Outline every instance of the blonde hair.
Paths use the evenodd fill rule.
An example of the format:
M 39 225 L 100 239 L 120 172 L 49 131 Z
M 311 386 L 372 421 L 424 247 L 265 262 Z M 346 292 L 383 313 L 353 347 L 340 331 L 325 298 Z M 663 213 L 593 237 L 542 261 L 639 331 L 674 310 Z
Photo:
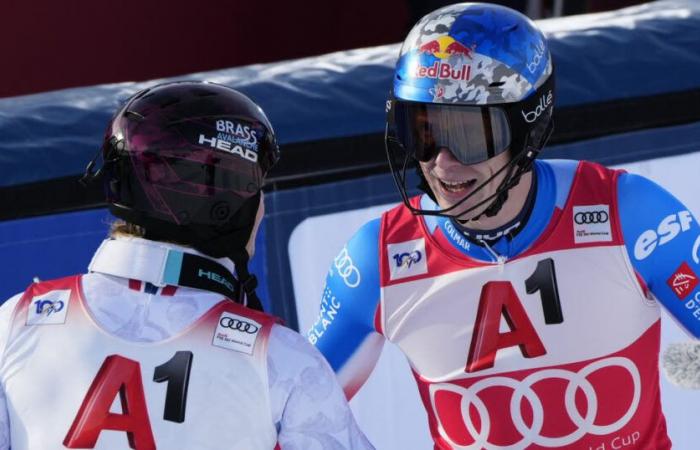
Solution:
M 110 226 L 109 235 L 111 237 L 136 237 L 143 238 L 145 235 L 145 229 L 138 225 L 123 221 L 118 219 L 113 222 Z

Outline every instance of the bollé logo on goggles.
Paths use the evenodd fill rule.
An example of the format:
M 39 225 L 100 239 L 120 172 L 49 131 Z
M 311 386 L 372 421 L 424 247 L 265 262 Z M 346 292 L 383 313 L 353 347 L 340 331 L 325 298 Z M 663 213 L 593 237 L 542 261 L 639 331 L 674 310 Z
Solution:
M 532 123 L 538 119 L 547 108 L 551 106 L 553 102 L 553 97 L 551 89 L 546 95 L 544 94 L 541 96 L 537 105 L 534 110 L 527 112 L 521 110 L 524 120 L 528 123 Z

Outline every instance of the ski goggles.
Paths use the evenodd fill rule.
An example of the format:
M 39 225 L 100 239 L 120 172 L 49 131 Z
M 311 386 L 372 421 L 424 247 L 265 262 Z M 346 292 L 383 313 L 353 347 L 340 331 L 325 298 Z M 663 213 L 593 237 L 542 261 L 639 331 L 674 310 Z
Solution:
M 464 164 L 473 164 L 482 162 L 503 152 L 509 148 L 511 143 L 511 135 L 509 123 L 505 110 L 497 107 L 488 107 L 417 103 L 396 101 L 394 119 L 398 138 L 407 151 L 411 152 L 418 161 L 427 162 L 436 156 L 443 149 L 448 149 L 457 160 Z

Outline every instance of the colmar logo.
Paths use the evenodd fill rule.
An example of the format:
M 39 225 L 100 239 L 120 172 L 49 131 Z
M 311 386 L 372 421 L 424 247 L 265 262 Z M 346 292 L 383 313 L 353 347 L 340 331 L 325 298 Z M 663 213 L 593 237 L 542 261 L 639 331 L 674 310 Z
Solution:
M 695 288 L 699 282 L 697 276 L 689 265 L 685 262 L 683 262 L 672 276 L 667 281 L 668 285 L 681 300 L 685 299 Z
M 533 123 L 545 112 L 547 108 L 551 106 L 553 102 L 553 95 L 551 89 L 547 94 L 543 94 L 540 98 L 538 103 L 534 110 L 527 112 L 521 111 L 522 116 L 527 123 Z

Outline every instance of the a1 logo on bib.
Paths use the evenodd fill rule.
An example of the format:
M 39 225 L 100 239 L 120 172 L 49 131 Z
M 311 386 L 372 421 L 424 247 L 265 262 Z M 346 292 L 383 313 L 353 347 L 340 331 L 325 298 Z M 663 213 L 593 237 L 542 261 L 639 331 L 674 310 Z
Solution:
M 574 239 L 576 244 L 598 242 L 608 242 L 612 241 L 611 225 L 609 209 L 609 205 L 600 205 L 573 206 L 573 225 Z
M 390 280 L 400 279 L 414 276 L 424 274 L 428 272 L 427 261 L 427 256 L 425 250 L 425 242 L 423 238 L 413 240 L 400 243 L 387 245 L 388 261 L 390 268 Z
M 248 354 L 252 354 L 258 334 L 262 326 L 254 320 L 228 312 L 223 312 L 219 319 L 212 343 L 215 346 L 237 351 Z
M 52 291 L 45 294 L 33 297 L 28 307 L 26 326 L 36 325 L 64 324 L 69 306 L 70 290 L 58 290 Z

